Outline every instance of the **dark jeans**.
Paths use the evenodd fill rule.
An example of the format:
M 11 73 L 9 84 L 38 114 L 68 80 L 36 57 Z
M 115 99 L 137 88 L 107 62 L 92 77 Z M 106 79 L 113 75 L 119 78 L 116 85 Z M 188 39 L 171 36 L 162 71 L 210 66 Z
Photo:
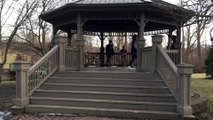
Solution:
M 121 66 L 124 66 L 125 64 L 126 59 L 126 55 L 121 55 Z
M 129 66 L 133 66 L 133 63 L 137 57 L 137 53 L 132 53 L 131 56 L 131 60 L 129 64 Z
M 111 61 L 112 55 L 107 55 L 106 65 L 109 66 L 111 66 Z

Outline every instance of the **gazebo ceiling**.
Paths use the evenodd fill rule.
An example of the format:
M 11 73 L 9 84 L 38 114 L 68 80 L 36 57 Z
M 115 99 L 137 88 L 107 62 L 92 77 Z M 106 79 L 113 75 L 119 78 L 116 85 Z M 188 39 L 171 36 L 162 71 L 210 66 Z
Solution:
M 87 31 L 98 32 L 138 32 L 138 27 L 135 21 L 131 20 L 121 20 L 123 21 L 117 20 L 100 20 L 102 21 L 96 20 L 92 20 L 94 21 L 89 21 L 85 22 L 83 30 Z M 175 26 L 162 24 L 160 23 L 148 22 L 145 27 L 145 32 L 152 31 L 167 29 L 175 29 Z M 71 29 L 76 31 L 77 27 L 75 23 L 64 26 L 61 26 L 58 28 L 67 31 Z
M 193 12 L 177 6 L 165 2 L 160 0 L 80 0 L 73 3 L 66 4 L 66 5 L 48 12 L 41 14 L 40 18 L 52 24 L 56 27 L 60 29 L 65 31 L 69 31 L 72 29 L 77 30 L 76 24 L 77 18 L 80 13 L 81 19 L 85 21 L 84 30 L 98 32 L 98 31 L 115 32 L 117 31 L 122 32 L 138 32 L 138 27 L 135 21 L 140 18 L 141 13 L 144 13 L 148 21 L 145 28 L 145 31 L 149 31 L 166 29 L 173 28 L 182 22 L 183 23 L 192 17 Z

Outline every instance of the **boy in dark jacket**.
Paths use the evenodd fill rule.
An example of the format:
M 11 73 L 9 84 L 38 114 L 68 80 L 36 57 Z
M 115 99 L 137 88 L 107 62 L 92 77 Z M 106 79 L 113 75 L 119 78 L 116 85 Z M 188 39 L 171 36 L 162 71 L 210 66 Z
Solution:
M 114 54 L 114 50 L 112 42 L 112 40 L 109 40 L 109 43 L 106 47 L 106 51 L 107 59 L 106 64 L 107 66 L 111 66 L 111 59 Z
M 133 66 L 134 68 L 133 63 L 137 57 L 137 46 L 136 41 L 137 35 L 133 35 L 132 37 L 131 50 L 131 57 L 132 55 L 131 60 L 129 64 L 129 68 L 133 68 Z
M 127 51 L 124 45 L 120 52 L 121 56 L 121 66 L 124 66 L 126 59 Z

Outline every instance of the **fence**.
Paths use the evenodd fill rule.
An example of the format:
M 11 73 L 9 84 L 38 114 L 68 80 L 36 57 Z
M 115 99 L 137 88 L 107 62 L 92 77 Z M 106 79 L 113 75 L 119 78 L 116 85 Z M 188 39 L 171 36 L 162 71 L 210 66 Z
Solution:
M 85 67 L 92 66 L 98 66 L 96 67 L 100 66 L 100 52 L 88 52 L 84 54 L 84 65 Z M 144 70 L 149 70 L 150 68 L 151 63 L 150 59 L 152 48 L 153 47 L 145 47 L 147 48 L 142 48 L 141 51 L 142 57 L 142 61 L 144 61 L 142 65 Z M 175 64 L 178 64 L 179 59 L 178 55 L 178 51 L 176 50 L 168 50 L 166 51 L 169 56 Z M 118 52 L 114 54 L 112 58 L 111 63 L 114 66 L 121 66 L 121 54 Z M 128 66 L 131 59 L 131 53 L 127 53 L 126 57 L 125 58 L 124 66 Z M 104 63 L 106 64 L 106 57 L 107 59 L 106 53 L 104 53 L 104 57 L 105 59 Z M 78 53 L 74 53 L 73 55 L 72 53 L 72 56 L 76 54 Z M 71 58 L 74 59 L 74 57 Z M 71 56 L 70 54 L 69 56 Z M 75 63 L 74 65 L 76 65 Z

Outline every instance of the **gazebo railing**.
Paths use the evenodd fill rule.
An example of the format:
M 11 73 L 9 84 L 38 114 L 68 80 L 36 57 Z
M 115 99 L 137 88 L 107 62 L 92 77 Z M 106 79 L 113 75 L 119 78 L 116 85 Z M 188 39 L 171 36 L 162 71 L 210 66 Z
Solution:
M 85 56 L 84 59 L 84 63 L 86 67 L 89 66 L 100 66 L 100 53 L 98 52 L 88 52 L 83 56 Z M 111 65 L 116 66 L 120 66 L 121 64 L 121 54 L 118 52 L 116 52 L 112 57 L 111 61 Z M 128 66 L 129 63 L 131 59 L 131 53 L 127 53 L 126 57 L 125 58 L 124 66 Z M 104 55 L 105 59 L 104 63 L 106 64 L 106 61 L 107 57 L 105 52 Z
M 100 66 L 100 52 L 86 52 L 84 55 L 84 63 L 85 67 L 90 66 Z M 142 63 L 143 70 L 148 71 L 150 71 L 151 61 L 151 55 L 150 57 L 152 51 L 152 47 L 146 47 L 141 49 Z M 179 60 L 177 59 L 179 59 L 178 54 L 178 50 L 166 50 L 166 52 L 170 58 L 174 63 L 176 65 L 177 65 Z M 116 52 L 113 56 L 111 61 L 113 66 L 120 66 L 121 64 L 121 54 L 118 52 Z M 125 58 L 124 66 L 128 66 L 131 59 L 131 53 L 127 53 L 126 60 Z M 106 59 L 107 57 L 105 52 L 104 55 L 105 59 L 104 63 L 106 64 Z M 67 61 L 70 62 L 70 60 Z M 73 55 L 75 54 L 70 54 Z M 78 58 L 73 58 L 76 59 Z M 76 65 L 75 63 L 74 65 Z
M 152 47 L 144 47 L 146 48 L 142 48 L 140 52 L 141 52 L 141 54 L 142 60 L 141 58 L 142 62 L 141 66 L 142 65 L 141 67 L 143 71 L 151 71 L 151 67 L 149 66 L 153 66 L 152 65 L 151 61 L 152 62 L 151 58 L 152 60 L 151 56 L 152 52 Z
M 67 70 L 74 70 L 78 68 L 79 62 L 80 61 L 79 56 L 79 49 L 70 47 L 67 46 L 65 49 L 65 65 Z
M 179 64 L 180 59 L 179 61 L 179 59 L 178 50 L 166 50 L 166 52 L 171 59 L 174 63 L 175 65 Z

